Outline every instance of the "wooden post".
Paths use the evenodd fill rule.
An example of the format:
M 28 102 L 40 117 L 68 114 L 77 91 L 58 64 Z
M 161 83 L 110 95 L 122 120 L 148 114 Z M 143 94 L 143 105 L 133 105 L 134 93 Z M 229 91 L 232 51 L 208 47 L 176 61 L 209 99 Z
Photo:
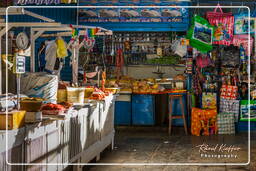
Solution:
M 31 30 L 30 34 L 31 48 L 30 65 L 30 72 L 35 72 L 35 46 L 34 35 L 34 31 L 31 27 L 30 32 Z
M 72 80 L 73 84 L 78 85 L 78 52 L 77 48 L 73 48 L 72 59 Z

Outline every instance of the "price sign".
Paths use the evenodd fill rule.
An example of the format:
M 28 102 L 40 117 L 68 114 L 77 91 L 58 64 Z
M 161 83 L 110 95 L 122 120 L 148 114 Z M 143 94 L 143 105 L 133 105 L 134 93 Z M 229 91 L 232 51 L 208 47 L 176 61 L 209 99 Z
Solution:
M 16 56 L 16 59 L 15 72 L 16 73 L 20 74 L 25 73 L 25 57 L 23 56 Z

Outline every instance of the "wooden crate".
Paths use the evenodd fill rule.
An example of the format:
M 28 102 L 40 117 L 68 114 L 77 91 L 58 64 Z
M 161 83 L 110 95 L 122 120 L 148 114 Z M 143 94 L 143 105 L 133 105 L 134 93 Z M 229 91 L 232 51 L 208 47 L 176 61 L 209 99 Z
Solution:
M 5 112 L 4 113 L 0 113 L 0 130 L 5 130 L 6 128 L 6 117 L 8 117 L 7 120 L 8 118 L 8 123 L 7 128 L 8 130 L 20 128 L 20 127 L 24 126 L 25 118 L 26 111 L 11 111 L 13 112 L 9 112 L 7 116 Z

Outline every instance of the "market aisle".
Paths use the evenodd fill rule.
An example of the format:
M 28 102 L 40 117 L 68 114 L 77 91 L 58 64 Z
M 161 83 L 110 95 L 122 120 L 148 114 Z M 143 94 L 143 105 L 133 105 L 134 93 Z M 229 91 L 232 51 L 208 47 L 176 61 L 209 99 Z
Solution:
M 111 152 L 107 150 L 102 153 L 101 160 L 97 163 L 140 163 L 138 162 L 147 163 L 154 163 L 194 162 L 228 162 L 232 159 L 222 158 L 221 159 L 213 158 L 201 157 L 197 145 L 205 143 L 211 146 L 218 144 L 222 144 L 233 145 L 242 149 L 237 152 L 231 154 L 237 154 L 237 159 L 231 161 L 242 162 L 247 162 L 247 134 L 238 134 L 234 136 L 231 135 L 205 136 L 198 137 L 194 136 L 187 136 L 183 135 L 182 129 L 172 135 L 173 136 L 168 137 L 165 130 L 161 128 L 145 128 L 143 129 L 139 128 L 131 129 L 123 128 L 117 130 L 116 134 L 115 149 Z M 251 141 L 252 145 L 252 151 L 251 166 L 218 166 L 214 167 L 202 166 L 88 166 L 84 168 L 84 170 L 95 171 L 107 170 L 111 171 L 116 170 L 123 171 L 155 170 L 170 170 L 181 171 L 185 170 L 200 171 L 246 171 L 244 170 L 256 171 L 256 140 L 255 135 L 253 135 L 254 139 Z

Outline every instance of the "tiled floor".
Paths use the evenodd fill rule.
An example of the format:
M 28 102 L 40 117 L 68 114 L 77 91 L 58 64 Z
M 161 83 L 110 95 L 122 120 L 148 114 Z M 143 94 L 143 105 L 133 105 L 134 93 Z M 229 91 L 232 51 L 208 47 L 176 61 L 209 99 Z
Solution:
M 88 166 L 84 167 L 84 170 L 95 171 L 116 171 L 114 170 L 123 171 L 162 170 L 171 171 L 185 171 L 183 170 L 192 171 L 256 171 L 256 138 L 255 133 L 252 133 L 251 138 L 251 161 L 250 165 L 242 166 L 237 165 L 229 166 L 189 166 L 185 165 L 177 166 L 169 166 L 165 163 L 241 163 L 247 163 L 248 159 L 248 134 L 227 135 L 205 136 L 198 137 L 190 135 L 186 137 L 178 127 L 171 136 L 167 136 L 165 128 L 158 129 L 149 127 L 147 128 L 125 128 L 117 129 L 115 140 L 115 147 L 113 151 L 105 150 L 101 156 L 101 160 L 97 163 L 117 163 L 121 164 L 126 163 L 161 163 L 164 165 L 156 166 L 152 166 L 148 165 L 144 166 L 139 166 L 133 165 L 127 166 L 123 165 L 113 166 Z M 214 152 L 199 152 L 199 147 L 195 147 L 202 144 L 207 144 L 212 147 L 214 147 L 218 144 Z M 220 148 L 221 144 L 226 144 L 226 147 L 232 146 L 241 148 L 239 150 L 230 152 L 220 152 L 225 148 Z M 220 158 L 218 156 L 208 157 L 202 157 L 201 154 L 212 154 L 227 155 Z M 237 158 L 231 157 L 231 155 L 237 155 Z

